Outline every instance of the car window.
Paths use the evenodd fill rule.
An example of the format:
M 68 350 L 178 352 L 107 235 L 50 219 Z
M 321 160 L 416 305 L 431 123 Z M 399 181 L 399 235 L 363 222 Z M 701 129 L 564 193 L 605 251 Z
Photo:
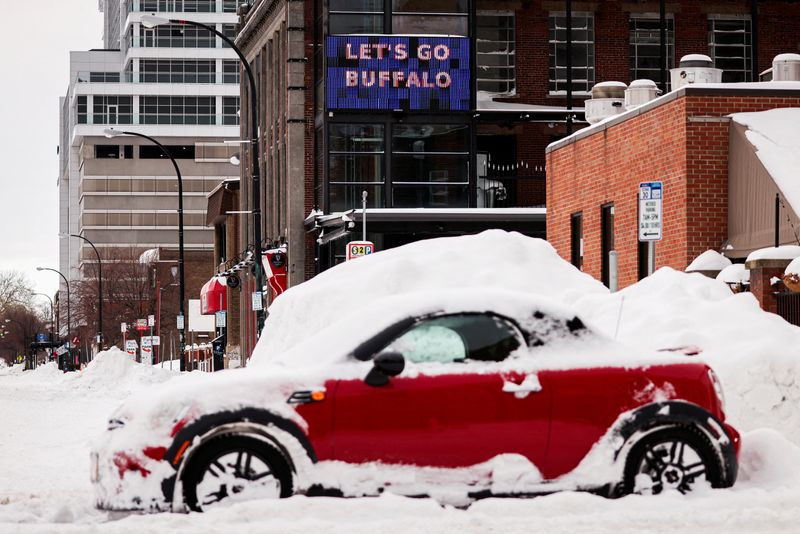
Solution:
M 502 361 L 522 345 L 516 328 L 506 321 L 498 317 L 484 314 L 465 314 L 440 317 L 425 320 L 413 326 L 389 344 L 382 352 L 389 351 L 400 352 L 409 362 L 420 363 L 433 362 L 444 363 L 461 362 L 469 360 L 486 361 Z

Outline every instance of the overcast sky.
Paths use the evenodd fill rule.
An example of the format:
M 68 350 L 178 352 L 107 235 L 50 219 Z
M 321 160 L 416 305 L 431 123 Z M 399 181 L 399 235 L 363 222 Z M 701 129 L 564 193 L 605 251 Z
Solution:
M 102 48 L 102 17 L 98 8 L 98 0 L 40 0 L 34 1 L 0 0 L 0 14 L 6 22 L 0 35 L 0 156 L 2 188 L 0 199 L 0 270 L 16 269 L 25 273 L 38 290 L 52 295 L 58 286 L 58 275 L 51 272 L 36 272 L 37 265 L 58 269 L 58 158 L 57 154 L 59 118 L 58 98 L 66 93 L 69 83 L 69 51 Z

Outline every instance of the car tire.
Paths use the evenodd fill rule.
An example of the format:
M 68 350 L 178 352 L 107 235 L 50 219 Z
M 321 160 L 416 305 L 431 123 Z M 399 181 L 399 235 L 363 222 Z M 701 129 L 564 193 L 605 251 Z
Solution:
M 658 494 L 665 490 L 672 489 L 684 493 L 690 492 L 705 480 L 713 488 L 723 487 L 723 469 L 720 463 L 719 456 L 709 438 L 701 431 L 695 427 L 670 427 L 650 433 L 635 444 L 631 449 L 626 461 L 623 485 L 623 493 Z
M 293 480 L 291 467 L 282 453 L 275 447 L 264 440 L 249 436 L 230 434 L 214 438 L 200 448 L 189 460 L 182 477 L 183 502 L 190 511 L 205 511 L 215 505 L 267 497 L 284 498 L 291 496 L 293 492 Z

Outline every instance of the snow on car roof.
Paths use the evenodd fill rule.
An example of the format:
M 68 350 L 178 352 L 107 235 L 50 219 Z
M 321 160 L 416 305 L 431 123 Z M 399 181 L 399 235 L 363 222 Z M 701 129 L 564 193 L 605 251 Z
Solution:
M 387 307 L 405 306 L 410 308 L 402 313 L 416 313 L 414 306 L 431 306 L 430 312 L 437 306 L 447 306 L 458 295 L 472 295 L 474 301 L 496 304 L 497 298 L 481 292 L 495 290 L 503 290 L 525 295 L 544 297 L 544 302 L 560 301 L 568 304 L 584 294 L 608 294 L 607 288 L 560 257 L 550 243 L 514 232 L 491 230 L 475 235 L 425 240 L 388 250 L 341 264 L 285 292 L 269 307 L 269 316 L 249 364 L 257 366 L 328 330 L 323 337 L 329 340 L 335 337 L 335 332 L 349 329 L 359 311 L 385 297 L 415 293 L 411 299 L 381 305 L 371 314 L 360 320 L 355 329 L 371 335 L 390 312 Z

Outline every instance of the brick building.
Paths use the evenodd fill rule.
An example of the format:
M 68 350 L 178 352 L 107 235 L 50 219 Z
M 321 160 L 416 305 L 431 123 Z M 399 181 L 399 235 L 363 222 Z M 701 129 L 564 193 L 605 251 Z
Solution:
M 583 130 L 548 147 L 548 239 L 562 256 L 608 285 L 609 281 L 609 251 L 617 252 L 619 287 L 627 286 L 647 275 L 646 246 L 638 241 L 638 191 L 640 182 L 663 182 L 663 239 L 656 244 L 656 265 L 683 270 L 697 256 L 709 249 L 720 251 L 733 260 L 743 261 L 752 251 L 774 244 L 774 197 L 781 190 L 769 177 L 759 178 L 764 168 L 756 162 L 752 168 L 745 161 L 756 153 L 741 127 L 731 120 L 730 115 L 800 106 L 800 82 L 768 82 L 764 83 L 687 86 L 619 116 Z M 779 244 L 793 243 L 797 239 L 792 229 L 799 221 L 793 207 L 784 205 L 780 213 Z M 764 284 L 757 274 L 753 274 L 754 291 Z
M 239 214 L 216 220 L 218 225 L 241 225 L 237 254 L 225 260 L 224 273 L 234 264 L 247 263 L 254 233 L 250 213 L 256 205 L 262 209 L 262 248 L 286 245 L 290 287 L 343 260 L 346 242 L 360 236 L 362 191 L 368 191 L 367 236 L 381 250 L 428 237 L 464 234 L 488 228 L 505 228 L 544 238 L 546 195 L 553 189 L 545 184 L 545 146 L 564 137 L 569 129 L 585 127 L 582 103 L 597 80 L 661 79 L 661 27 L 664 31 L 664 69 L 685 53 L 707 53 L 725 72 L 723 82 L 754 81 L 776 53 L 797 50 L 800 5 L 792 2 L 725 0 L 715 2 L 681 1 L 667 3 L 661 20 L 658 2 L 634 1 L 568 2 L 541 0 L 312 0 L 255 0 L 242 7 L 237 41 L 255 73 L 259 104 L 261 195 L 253 199 L 248 146 L 243 144 Z M 249 355 L 256 340 L 255 321 L 249 298 L 241 298 L 242 352 Z M 249 97 L 247 84 L 242 84 L 242 139 L 249 139 Z M 246 269 L 240 295 L 255 292 L 254 278 Z M 572 59 L 567 60 L 568 25 Z

